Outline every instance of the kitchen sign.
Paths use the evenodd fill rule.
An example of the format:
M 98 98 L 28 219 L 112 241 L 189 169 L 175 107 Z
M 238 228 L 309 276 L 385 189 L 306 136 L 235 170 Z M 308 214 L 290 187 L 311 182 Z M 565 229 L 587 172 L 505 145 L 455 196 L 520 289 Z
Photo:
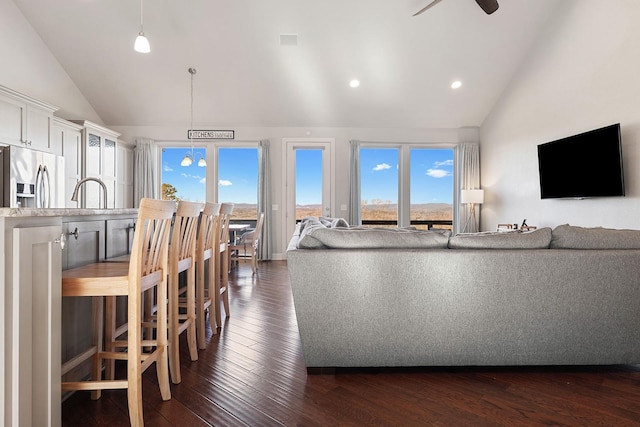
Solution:
M 234 139 L 235 135 L 233 130 L 188 130 L 188 139 L 202 140 L 205 139 Z

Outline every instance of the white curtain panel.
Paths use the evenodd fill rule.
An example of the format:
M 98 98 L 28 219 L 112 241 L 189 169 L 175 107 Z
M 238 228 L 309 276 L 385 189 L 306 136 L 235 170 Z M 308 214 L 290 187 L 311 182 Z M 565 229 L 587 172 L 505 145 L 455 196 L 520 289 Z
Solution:
M 158 169 L 157 162 L 157 146 L 153 140 L 145 138 L 138 138 L 136 141 L 136 146 L 134 150 L 134 161 L 135 165 L 134 170 L 134 206 L 138 208 L 141 198 L 151 198 L 156 199 L 160 198 L 157 183 L 157 173 Z
M 470 205 L 460 203 L 460 189 L 480 189 L 480 155 L 479 144 L 475 143 L 461 143 L 456 148 L 458 181 L 460 185 L 456 188 L 458 204 L 456 221 L 454 221 L 454 234 L 460 233 L 470 215 Z M 475 207 L 477 221 L 479 221 L 480 217 L 480 211 L 481 205 Z
M 350 171 L 349 194 L 349 216 L 348 220 L 350 225 L 361 225 L 361 200 L 360 177 L 360 148 L 361 142 L 353 140 L 350 143 Z
M 259 143 L 258 158 L 258 200 L 257 213 L 264 213 L 264 220 L 262 230 L 262 236 L 258 250 L 258 259 L 271 259 L 273 247 L 272 249 L 271 221 L 272 217 L 270 206 L 272 198 L 271 189 L 270 144 L 269 140 L 261 140 Z

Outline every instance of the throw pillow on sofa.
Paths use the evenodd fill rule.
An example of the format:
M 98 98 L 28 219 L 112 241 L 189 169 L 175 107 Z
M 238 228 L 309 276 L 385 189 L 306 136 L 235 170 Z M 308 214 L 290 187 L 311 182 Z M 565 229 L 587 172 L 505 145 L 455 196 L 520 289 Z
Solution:
M 324 225 L 329 228 L 345 227 L 349 227 L 349 225 L 347 221 L 343 218 L 337 218 L 320 216 L 318 219 Z
M 535 230 L 526 232 L 488 232 L 465 234 L 459 234 L 449 239 L 449 248 L 454 249 L 545 249 L 549 248 L 552 232 L 551 228 L 546 227 Z
M 614 229 L 598 227 L 590 228 L 575 226 L 565 224 L 555 227 L 552 233 L 551 248 L 578 249 L 640 249 L 640 230 L 620 229 Z

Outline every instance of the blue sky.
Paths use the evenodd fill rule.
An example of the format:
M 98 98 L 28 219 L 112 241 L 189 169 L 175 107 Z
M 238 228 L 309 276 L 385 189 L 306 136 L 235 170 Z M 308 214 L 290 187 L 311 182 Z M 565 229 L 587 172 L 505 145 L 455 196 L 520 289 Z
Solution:
M 453 173 L 453 149 L 412 149 L 410 156 L 411 204 L 434 203 L 452 203 Z M 220 148 L 218 152 L 219 158 L 219 201 L 257 204 L 257 148 Z M 398 175 L 398 149 L 361 148 L 361 169 L 362 199 L 369 201 L 376 199 L 397 203 Z M 178 190 L 178 197 L 192 201 L 205 201 L 206 168 L 197 166 L 197 160 L 205 155 L 205 148 L 194 148 L 195 163 L 188 167 L 180 166 L 180 162 L 186 153 L 191 153 L 191 148 L 165 148 L 163 152 L 162 181 L 173 184 Z M 296 201 L 298 205 L 321 204 L 321 165 L 322 151 L 318 149 L 296 150 Z
M 321 204 L 322 198 L 322 149 L 300 149 L 295 151 L 296 155 L 296 205 L 316 205 Z
M 453 185 L 453 149 L 410 149 L 410 190 L 411 204 L 438 203 L 452 203 L 453 197 L 452 191 Z M 392 149 L 362 148 L 360 152 L 361 180 L 361 199 L 369 201 L 376 199 L 398 203 L 398 173 L 399 149 Z

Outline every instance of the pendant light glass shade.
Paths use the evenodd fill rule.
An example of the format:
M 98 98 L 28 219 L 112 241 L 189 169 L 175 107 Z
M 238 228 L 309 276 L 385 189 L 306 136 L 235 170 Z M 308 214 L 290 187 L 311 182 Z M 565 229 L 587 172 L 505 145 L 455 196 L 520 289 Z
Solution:
M 202 157 L 201 157 L 198 162 L 198 166 L 201 167 L 206 167 L 207 165 L 206 160 Z
M 141 53 L 150 53 L 150 45 L 148 40 L 144 34 L 143 25 L 143 0 L 141 0 L 140 3 L 141 12 L 140 15 L 141 19 L 140 24 L 140 31 L 138 35 L 135 40 L 134 47 L 134 51 Z
M 140 53 L 149 53 L 150 51 L 150 45 L 148 40 L 142 31 L 141 31 L 137 37 L 136 36 L 134 47 L 135 51 L 139 52 Z
M 191 156 L 187 153 L 180 163 L 181 166 L 190 166 L 193 162 L 193 160 Z

